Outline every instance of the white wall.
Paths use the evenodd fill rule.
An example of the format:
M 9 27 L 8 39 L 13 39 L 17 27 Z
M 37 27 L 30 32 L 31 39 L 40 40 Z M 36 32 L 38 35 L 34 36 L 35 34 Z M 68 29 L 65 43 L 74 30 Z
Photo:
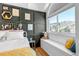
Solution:
M 79 57 L 79 3 L 77 4 L 75 4 L 76 10 L 76 52 L 78 53 L 76 53 Z
M 64 32 L 60 33 L 62 32 L 50 32 L 48 33 L 49 35 L 49 40 L 51 40 L 61 44 L 65 46 L 65 44 L 70 37 L 73 37 L 74 39 L 75 35 L 71 33 Z

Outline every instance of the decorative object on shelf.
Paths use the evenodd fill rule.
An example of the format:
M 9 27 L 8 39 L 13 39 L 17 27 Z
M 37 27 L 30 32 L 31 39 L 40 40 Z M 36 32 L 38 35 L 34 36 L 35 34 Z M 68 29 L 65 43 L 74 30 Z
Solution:
M 3 10 L 8 10 L 8 7 L 7 6 L 3 6 Z
M 31 18 L 30 13 L 25 13 L 25 20 L 31 20 Z
M 44 37 L 42 38 L 47 39 L 48 39 L 48 33 L 46 32 L 44 32 Z
M 5 27 L 2 23 L 1 27 L 3 31 L 5 28 Z
M 19 23 L 18 28 L 19 26 L 20 31 L 21 30 L 23 25 L 21 24 L 23 23 Z
M 28 30 L 33 30 L 33 24 L 28 24 Z
M 1 14 L 3 19 L 6 20 L 10 20 L 12 17 L 11 12 L 9 11 L 3 11 L 2 14 Z
M 40 39 L 41 38 L 44 39 L 48 39 L 48 33 L 47 32 L 41 33 Z
M 2 24 L 0 24 L 0 30 L 2 30 Z
M 9 25 L 7 23 L 5 26 L 5 30 L 9 30 L 9 27 L 8 29 Z
M 12 8 L 12 15 L 15 16 L 19 16 L 19 9 Z
M 12 24 L 10 22 L 8 27 L 11 31 L 12 27 Z

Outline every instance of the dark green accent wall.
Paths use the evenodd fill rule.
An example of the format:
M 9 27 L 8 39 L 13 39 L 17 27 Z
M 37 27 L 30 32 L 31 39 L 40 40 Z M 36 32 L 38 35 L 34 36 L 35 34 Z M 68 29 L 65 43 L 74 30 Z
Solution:
M 28 37 L 33 37 L 31 36 L 36 35 L 42 32 L 45 32 L 46 30 L 46 14 L 47 13 L 33 10 L 31 10 L 20 7 L 9 5 L 0 3 L 0 24 L 6 23 L 4 24 L 10 23 L 10 22 L 15 24 L 15 27 L 17 27 L 17 25 L 21 22 L 23 25 L 23 30 L 26 31 L 27 31 L 28 35 Z M 14 17 L 14 15 L 10 21 L 4 21 L 1 16 L 1 14 L 3 10 L 2 11 L 2 6 L 8 6 L 10 12 L 11 11 L 12 13 L 12 8 L 16 8 L 20 10 L 20 17 Z M 25 19 L 25 13 L 31 13 L 31 20 L 30 21 L 26 20 Z M 33 24 L 33 31 L 29 31 L 27 30 L 28 26 L 28 24 Z

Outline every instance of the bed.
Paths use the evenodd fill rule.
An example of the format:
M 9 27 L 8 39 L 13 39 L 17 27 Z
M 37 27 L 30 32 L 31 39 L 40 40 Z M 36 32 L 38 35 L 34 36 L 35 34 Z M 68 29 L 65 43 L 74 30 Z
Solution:
M 2 41 L 0 41 L 0 56 L 35 56 L 36 55 L 35 51 L 31 48 L 30 47 L 29 42 L 27 38 L 23 37 L 23 31 L 7 31 L 7 33 L 6 31 L 4 35 L 2 34 L 0 38 L 0 40 L 4 40 Z M 4 39 L 6 40 L 1 39 L 2 36 L 7 38 Z

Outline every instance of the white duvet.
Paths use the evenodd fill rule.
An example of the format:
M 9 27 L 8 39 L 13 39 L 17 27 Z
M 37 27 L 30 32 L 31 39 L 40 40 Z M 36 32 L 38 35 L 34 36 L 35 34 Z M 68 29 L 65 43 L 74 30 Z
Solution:
M 4 35 L 5 35 L 7 31 L 0 31 L 0 41 L 1 39 Z

